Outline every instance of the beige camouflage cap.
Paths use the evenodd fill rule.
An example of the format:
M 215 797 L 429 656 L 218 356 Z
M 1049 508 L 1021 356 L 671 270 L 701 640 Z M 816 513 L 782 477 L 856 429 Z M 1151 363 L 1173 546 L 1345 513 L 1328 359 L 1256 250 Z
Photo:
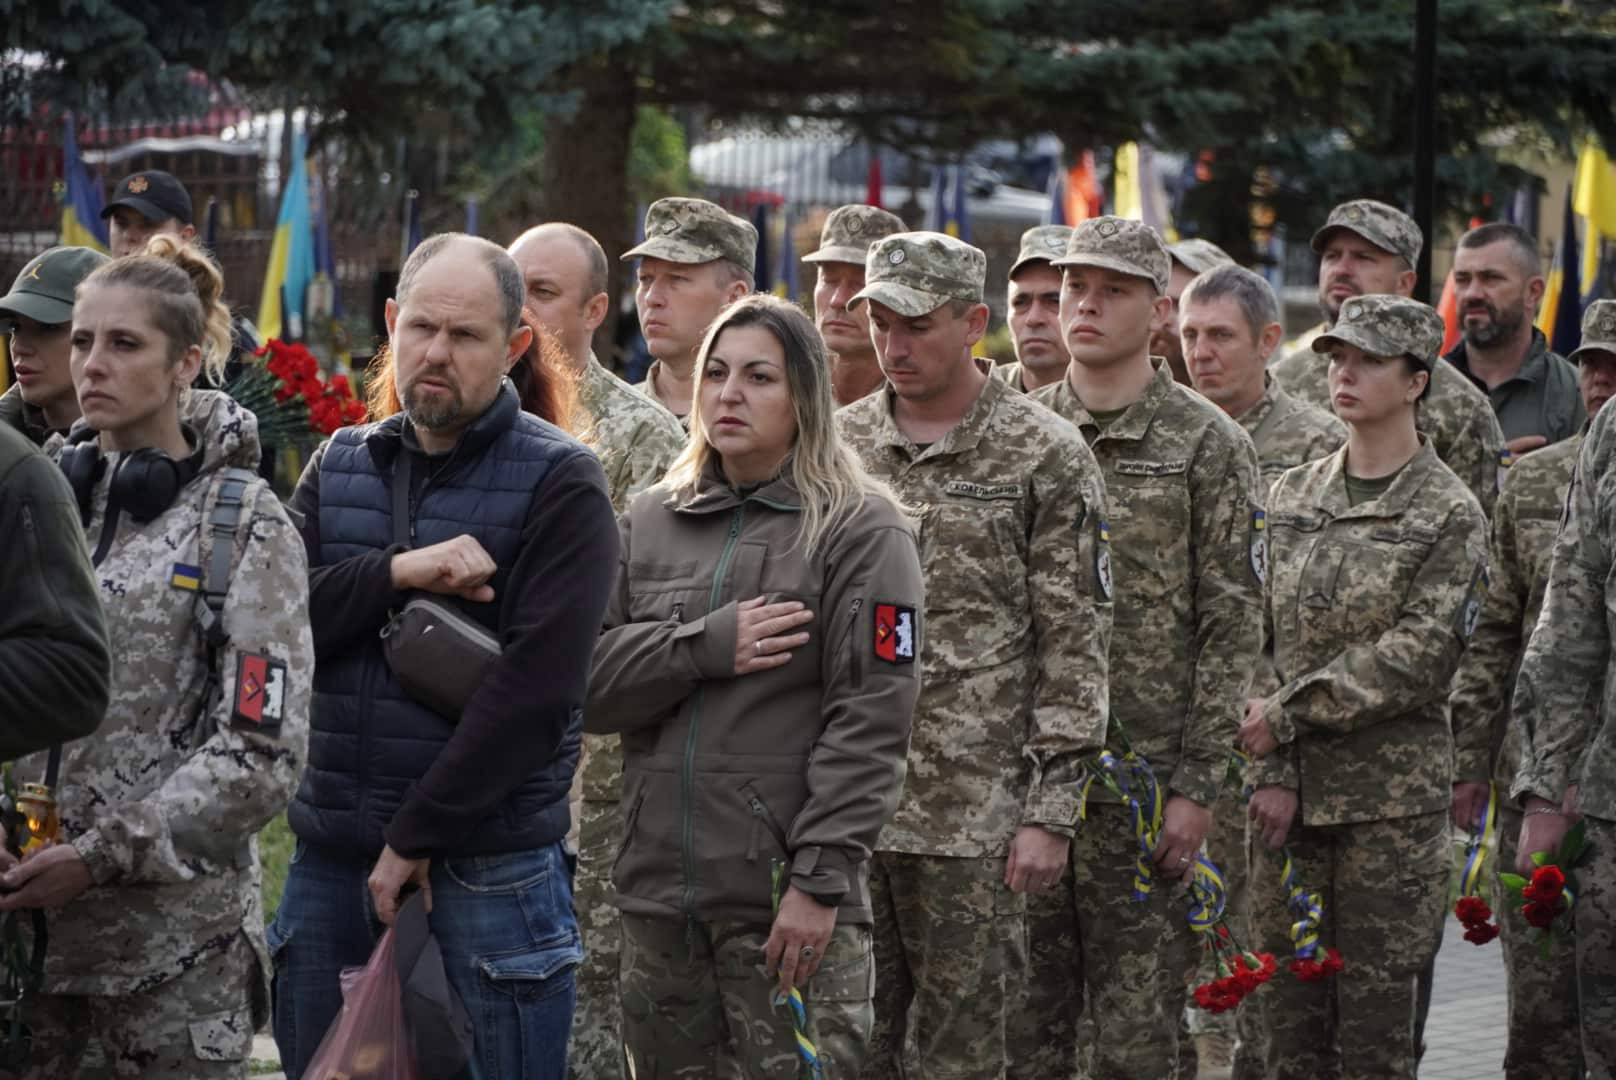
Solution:
M 1408 355 L 1429 370 L 1433 367 L 1444 337 L 1444 324 L 1440 315 L 1430 306 L 1406 297 L 1382 294 L 1367 294 L 1346 300 L 1333 327 L 1313 341 L 1312 347 L 1315 352 L 1325 353 L 1333 342 L 1354 345 L 1368 354 L 1385 357 Z
M 1322 253 L 1329 231 L 1340 227 L 1352 232 L 1380 248 L 1403 257 L 1412 269 L 1416 264 L 1423 246 L 1423 235 L 1415 221 L 1406 214 L 1387 204 L 1375 200 L 1361 199 L 1340 204 L 1332 210 L 1325 224 L 1311 238 L 1311 248 L 1316 253 Z
M 1050 263 L 1064 255 L 1073 228 L 1063 225 L 1044 225 L 1028 229 L 1021 235 L 1019 252 L 1009 271 L 1008 277 L 1012 279 L 1027 264 L 1040 261 Z
M 862 300 L 875 300 L 908 319 L 928 314 L 952 300 L 982 303 L 986 276 L 986 257 L 983 251 L 956 238 L 933 232 L 903 232 L 882 238 L 870 249 L 866 262 L 866 286 L 849 301 L 849 308 Z
M 1167 248 L 1155 229 L 1139 221 L 1112 216 L 1086 219 L 1073 228 L 1064 255 L 1051 262 L 1056 267 L 1091 266 L 1147 279 L 1154 284 L 1159 294 L 1165 294 L 1168 288 L 1171 261 Z
M 1581 326 L 1581 342 L 1568 358 L 1574 362 L 1583 352 L 1604 351 L 1616 355 L 1616 300 L 1599 300 L 1592 303 L 1583 314 Z
M 851 204 L 836 208 L 827 217 L 822 229 L 820 249 L 803 257 L 804 263 L 843 262 L 864 265 L 871 245 L 883 237 L 905 231 L 906 227 L 901 218 L 883 209 L 861 204 Z
M 699 264 L 725 258 L 750 273 L 754 272 L 758 237 L 755 227 L 749 222 L 706 200 L 670 196 L 652 203 L 646 212 L 644 242 L 624 253 L 621 260 L 648 257 L 684 264 Z
M 1222 248 L 1208 240 L 1197 238 L 1190 238 L 1171 245 L 1168 249 L 1171 258 L 1195 274 L 1203 273 L 1221 265 L 1233 265 L 1234 261 Z

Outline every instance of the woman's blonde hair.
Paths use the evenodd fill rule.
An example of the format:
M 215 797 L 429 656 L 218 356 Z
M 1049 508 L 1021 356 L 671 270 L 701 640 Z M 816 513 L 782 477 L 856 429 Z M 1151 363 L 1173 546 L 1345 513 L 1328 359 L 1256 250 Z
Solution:
M 704 471 L 714 453 L 699 406 L 700 386 L 706 362 L 719 336 L 725 329 L 752 326 L 764 328 L 780 343 L 785 359 L 786 381 L 797 426 L 796 442 L 788 464 L 789 478 L 802 497 L 802 526 L 799 539 L 810 556 L 831 528 L 873 495 L 899 505 L 889 486 L 868 474 L 853 451 L 837 433 L 827 351 L 813 323 L 798 306 L 765 294 L 752 294 L 733 303 L 718 316 L 708 330 L 699 351 L 695 367 L 697 394 L 690 416 L 690 436 L 685 448 L 664 477 L 664 483 L 677 490 L 698 491 Z
M 169 339 L 171 356 L 175 363 L 193 344 L 202 348 L 203 368 L 211 385 L 220 385 L 231 348 L 231 315 L 222 300 L 223 278 L 218 266 L 195 244 L 164 234 L 150 238 L 143 253 L 120 257 L 102 265 L 79 284 L 78 294 L 94 286 L 119 286 L 140 289 L 152 297 L 152 322 Z

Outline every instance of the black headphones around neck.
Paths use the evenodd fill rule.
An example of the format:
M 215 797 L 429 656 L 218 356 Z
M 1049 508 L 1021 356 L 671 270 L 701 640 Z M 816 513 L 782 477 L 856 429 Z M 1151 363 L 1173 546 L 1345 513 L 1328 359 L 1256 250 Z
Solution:
M 142 524 L 152 521 L 172 506 L 185 486 L 199 474 L 204 456 L 200 449 L 177 461 L 156 447 L 147 447 L 123 454 L 110 482 L 109 505 L 129 513 L 135 521 Z M 106 471 L 107 463 L 98 443 L 99 432 L 82 426 L 70 435 L 60 454 L 59 464 L 76 496 L 82 522 L 87 528 L 91 518 L 94 489 Z M 200 441 L 189 427 L 183 427 L 188 444 L 196 446 Z

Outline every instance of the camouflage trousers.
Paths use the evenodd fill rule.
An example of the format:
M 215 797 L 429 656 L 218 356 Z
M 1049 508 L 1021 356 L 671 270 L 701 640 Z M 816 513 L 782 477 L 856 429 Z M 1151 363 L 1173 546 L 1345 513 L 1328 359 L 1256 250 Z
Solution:
M 1583 1057 L 1590 1076 L 1601 1078 L 1616 1076 L 1616 821 L 1585 818 L 1590 851 L 1575 873 L 1582 890 L 1575 907 L 1575 946 Z
M 619 913 L 615 905 L 609 870 L 622 839 L 622 818 L 619 802 L 595 800 L 582 802 L 578 863 L 574 885 L 574 906 L 584 946 L 585 959 L 576 974 L 577 1000 L 572 1022 L 568 1069 L 569 1080 L 624 1080 L 618 975 L 619 967 Z
M 1004 886 L 1005 858 L 949 857 L 877 851 L 870 876 L 877 969 L 874 1028 L 864 1077 L 868 1080 L 896 1080 L 903 1077 L 931 1080 L 996 1080 L 1006 1074 L 1006 1013 L 1025 976 L 1027 954 L 1025 898 Z
M 1079 1022 L 1083 1009 L 1083 992 L 1078 941 L 1078 920 L 1074 888 L 1073 859 L 1069 861 L 1057 887 L 1026 895 L 1028 962 L 1026 976 L 1020 983 L 1007 1017 L 1007 1080 L 1070 1080 L 1079 1074 Z
M 785 1003 L 775 1004 L 776 981 L 765 974 L 764 949 L 770 927 L 765 925 L 622 915 L 622 1019 L 631 1075 L 638 1080 L 745 1080 L 807 1076 L 806 1066 L 799 1056 L 791 1011 Z M 871 930 L 865 926 L 837 925 L 818 970 L 804 990 L 809 1040 L 814 1044 L 826 1080 L 849 1080 L 859 1075 L 873 1017 L 874 967 Z
M 1445 911 L 1450 873 L 1448 814 L 1446 810 L 1394 819 L 1320 827 L 1293 825 L 1287 843 L 1304 888 L 1320 893 L 1324 915 L 1319 948 L 1337 947 L 1346 965 L 1343 974 L 1324 982 L 1304 983 L 1283 971 L 1293 951 L 1290 935 L 1292 920 L 1282 883 L 1282 856 L 1253 835 L 1247 846 L 1253 948 L 1274 953 L 1282 971 L 1240 1007 L 1257 1011 L 1266 1043 L 1262 1065 L 1254 1065 L 1243 1047 L 1237 1075 L 1260 1075 L 1272 1080 L 1414 1080 L 1417 1057 L 1414 1035 L 1417 979 L 1435 948 L 1429 930 Z
M 1567 943 L 1557 943 L 1547 959 L 1541 956 L 1534 932 L 1522 917 L 1518 906 L 1506 906 L 1506 895 L 1495 879 L 1499 871 L 1513 872 L 1523 815 L 1511 807 L 1501 807 L 1492 904 L 1500 929 L 1506 969 L 1509 1012 L 1509 1033 L 1504 1065 L 1506 1080 L 1533 1080 L 1540 1077 L 1560 1078 L 1584 1075 L 1579 1027 L 1575 949 Z
M 258 975 L 258 962 L 245 937 L 238 937 L 230 947 L 205 959 L 186 974 L 142 992 L 113 996 L 45 994 L 35 999 L 26 1018 L 33 1034 L 30 1065 L 21 1075 L 24 1080 L 53 1080 L 81 1076 L 81 1061 L 90 1042 L 99 1043 L 108 1070 L 103 1075 L 120 1078 L 181 1077 L 209 1080 L 246 1077 L 255 1027 L 251 1015 L 251 994 Z

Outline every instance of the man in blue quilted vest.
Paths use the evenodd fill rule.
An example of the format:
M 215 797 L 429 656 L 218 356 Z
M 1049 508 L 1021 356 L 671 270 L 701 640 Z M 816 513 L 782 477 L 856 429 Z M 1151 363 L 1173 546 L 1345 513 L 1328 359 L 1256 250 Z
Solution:
M 557 428 L 522 411 L 506 372 L 528 346 L 530 331 L 518 323 L 525 294 L 519 268 L 502 248 L 472 236 L 445 233 L 424 241 L 407 260 L 385 314 L 402 412 L 379 423 L 342 429 L 315 452 L 294 496 L 310 564 L 310 611 L 317 656 L 308 768 L 289 814 L 297 845 L 281 906 L 268 933 L 276 971 L 274 1031 L 288 1077 L 300 1076 L 341 1006 L 340 971 L 362 963 L 410 890 L 424 891 L 449 980 L 475 1022 L 474 1076 L 562 1079 L 581 948 L 563 850 L 590 658 L 617 565 L 617 533 L 601 467 L 589 449 Z M 410 599 L 427 595 L 498 639 L 502 652 L 456 716 L 412 696 L 390 666 L 381 632 Z M 408 674 L 432 676 L 430 660 Z

